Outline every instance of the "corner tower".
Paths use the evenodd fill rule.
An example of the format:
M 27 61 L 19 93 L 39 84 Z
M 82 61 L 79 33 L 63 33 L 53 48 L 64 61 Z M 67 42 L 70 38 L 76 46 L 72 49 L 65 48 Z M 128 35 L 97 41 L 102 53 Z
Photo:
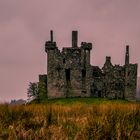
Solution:
M 54 42 L 53 36 L 53 32 L 51 29 L 50 34 L 50 41 L 47 41 L 45 44 L 45 50 L 47 53 L 47 90 L 48 98 L 56 98 L 63 97 L 64 95 L 63 89 L 64 85 L 63 72 L 64 74 L 63 69 L 62 60 L 62 56 L 59 49 L 58 48 L 56 44 L 56 42 Z
M 72 48 L 77 48 L 79 46 L 77 45 L 78 39 L 78 31 L 72 31 Z

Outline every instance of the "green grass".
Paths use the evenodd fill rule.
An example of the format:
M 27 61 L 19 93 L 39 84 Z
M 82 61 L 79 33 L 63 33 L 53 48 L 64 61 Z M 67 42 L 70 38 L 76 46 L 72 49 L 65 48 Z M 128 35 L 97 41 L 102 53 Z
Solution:
M 42 103 L 55 104 L 63 105 L 78 104 L 112 104 L 116 103 L 114 104 L 118 103 L 125 104 L 130 102 L 126 100 L 118 99 L 117 100 L 115 99 L 110 100 L 106 98 L 60 98 L 58 99 L 47 99 L 42 101 Z

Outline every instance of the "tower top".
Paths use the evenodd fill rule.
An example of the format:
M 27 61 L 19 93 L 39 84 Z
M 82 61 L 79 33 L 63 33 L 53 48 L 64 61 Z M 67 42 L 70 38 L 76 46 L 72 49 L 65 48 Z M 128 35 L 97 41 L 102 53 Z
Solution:
M 45 46 L 45 51 L 47 52 L 49 50 L 53 50 L 57 48 L 56 42 L 53 41 L 53 30 L 50 30 L 50 41 L 46 41 Z

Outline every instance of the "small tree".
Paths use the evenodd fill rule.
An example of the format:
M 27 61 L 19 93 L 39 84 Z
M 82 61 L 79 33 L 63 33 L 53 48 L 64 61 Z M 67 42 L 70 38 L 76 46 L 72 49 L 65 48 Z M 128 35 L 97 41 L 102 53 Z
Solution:
M 27 90 L 27 95 L 29 99 L 35 99 L 39 100 L 39 92 L 38 83 L 36 82 L 37 83 L 33 82 L 35 83 L 30 82 L 29 85 L 29 86 Z

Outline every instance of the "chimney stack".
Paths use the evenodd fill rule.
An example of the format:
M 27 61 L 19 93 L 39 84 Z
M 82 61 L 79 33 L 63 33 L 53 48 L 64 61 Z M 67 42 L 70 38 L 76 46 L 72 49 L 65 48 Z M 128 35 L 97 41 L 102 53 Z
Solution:
M 125 65 L 129 65 L 129 45 L 127 45 L 126 48 L 125 61 Z
M 52 43 L 53 41 L 53 30 L 51 30 L 50 33 L 50 39 Z
M 75 48 L 79 46 L 77 46 L 78 36 L 78 31 L 72 31 L 72 48 Z

